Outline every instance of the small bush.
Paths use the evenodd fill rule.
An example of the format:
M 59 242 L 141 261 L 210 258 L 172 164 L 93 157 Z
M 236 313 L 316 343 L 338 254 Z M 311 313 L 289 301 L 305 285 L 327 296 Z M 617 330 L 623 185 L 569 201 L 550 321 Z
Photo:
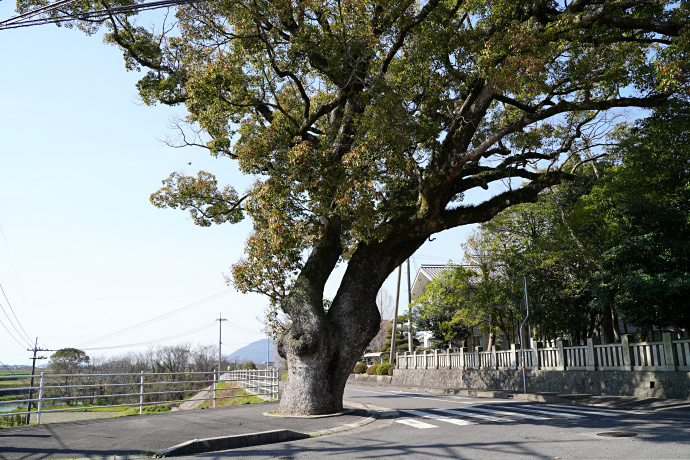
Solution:
M 16 414 L 12 415 L 0 417 L 0 428 L 5 427 L 21 426 L 25 424 L 25 416 Z
M 368 367 L 367 371 L 365 372 L 369 375 L 376 375 L 377 368 L 379 367 L 379 364 L 375 364 L 373 365 Z
M 383 363 L 378 366 L 376 370 L 376 375 L 384 376 L 389 375 L 389 371 L 394 367 L 393 364 L 389 363 Z
M 363 363 L 359 363 L 355 365 L 353 371 L 354 374 L 362 374 L 366 373 L 367 369 L 367 365 Z

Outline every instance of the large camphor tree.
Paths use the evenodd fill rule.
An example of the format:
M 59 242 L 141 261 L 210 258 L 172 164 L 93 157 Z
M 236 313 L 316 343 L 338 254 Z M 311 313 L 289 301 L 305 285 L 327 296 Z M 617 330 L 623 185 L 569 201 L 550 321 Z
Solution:
M 380 327 L 375 295 L 389 274 L 435 233 L 463 225 L 486 221 L 513 204 L 535 201 L 540 191 L 569 177 L 559 166 L 577 145 L 594 114 L 621 107 L 653 107 L 687 90 L 688 3 L 646 0 L 501 1 L 457 0 L 211 0 L 178 7 L 174 22 L 151 31 L 135 25 L 133 16 L 113 14 L 105 20 L 108 41 L 122 48 L 127 68 L 148 70 L 137 86 L 145 103 L 186 104 L 189 123 L 208 137 L 201 144 L 214 155 L 235 160 L 240 170 L 256 179 L 250 190 L 240 193 L 230 186 L 218 186 L 214 175 L 201 171 L 195 178 L 173 173 L 151 200 L 158 206 L 189 209 L 197 225 L 238 221 L 247 215 L 255 224 L 246 244 L 245 258 L 233 265 L 231 282 L 240 290 L 263 293 L 290 318 L 290 327 L 278 339 L 279 352 L 288 359 L 289 372 L 279 411 L 292 414 L 322 414 L 341 410 L 345 382 L 362 351 Z M 133 0 L 80 0 L 64 5 L 63 13 L 123 5 Z M 348 263 L 334 299 L 324 308 L 324 284 L 340 261 Z M 43 4 L 44 0 L 19 0 L 21 10 Z M 74 24 L 91 33 L 98 24 L 75 20 Z M 466 194 L 486 188 L 485 194 Z

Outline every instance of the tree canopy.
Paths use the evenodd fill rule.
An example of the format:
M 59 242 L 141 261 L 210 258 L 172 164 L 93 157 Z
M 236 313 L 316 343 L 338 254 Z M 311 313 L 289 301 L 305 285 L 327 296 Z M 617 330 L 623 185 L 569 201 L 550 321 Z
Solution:
M 279 351 L 288 358 L 290 377 L 280 409 L 290 413 L 318 413 L 340 409 L 346 376 L 380 324 L 374 298 L 385 278 L 432 234 L 469 223 L 484 222 L 510 206 L 536 200 L 540 191 L 571 176 L 560 168 L 599 113 L 619 107 L 653 107 L 676 94 L 687 94 L 688 6 L 686 2 L 631 0 L 603 2 L 597 0 L 496 2 L 473 0 L 305 0 L 212 0 L 178 7 L 174 25 L 164 24 L 151 31 L 136 25 L 128 14 L 108 17 L 106 40 L 122 48 L 127 69 L 147 71 L 137 85 L 144 103 L 185 104 L 192 129 L 203 134 L 197 139 L 185 135 L 181 143 L 204 147 L 214 156 L 235 159 L 240 170 L 256 180 L 250 189 L 240 193 L 230 186 L 218 186 L 214 175 L 202 171 L 195 177 L 173 173 L 151 199 L 156 206 L 188 209 L 198 225 L 238 221 L 248 215 L 255 226 L 247 241 L 244 258 L 233 265 L 231 281 L 239 290 L 264 293 L 290 317 L 293 323 L 279 341 Z M 347 261 L 347 269 L 328 312 L 323 309 L 324 285 L 339 261 Z M 81 0 L 63 6 L 69 13 L 101 3 Z M 484 188 L 492 191 L 479 199 L 465 200 L 467 194 Z M 97 24 L 75 18 L 75 24 L 92 33 Z M 22 10 L 45 0 L 18 0 Z M 107 6 L 126 4 L 134 0 L 115 0 Z
M 506 324 L 498 329 L 510 342 L 516 330 L 516 320 L 524 318 L 517 280 L 528 276 L 532 312 L 530 322 L 539 337 L 553 338 L 565 337 L 578 342 L 594 335 L 601 335 L 606 342 L 613 342 L 619 334 L 618 319 L 626 326 L 634 326 L 643 338 L 652 327 L 688 329 L 690 309 L 690 216 L 688 129 L 690 125 L 690 105 L 677 101 L 655 109 L 651 116 L 632 125 L 624 122 L 611 131 L 607 155 L 579 169 L 574 180 L 543 190 L 539 202 L 514 206 L 482 225 L 463 246 L 473 264 L 471 268 L 451 267 L 427 286 L 415 306 L 418 327 L 432 331 L 439 342 L 447 341 L 448 326 L 480 327 L 485 333 L 495 333 L 497 324 Z
M 57 373 L 71 374 L 79 372 L 81 366 L 90 362 L 90 357 L 82 350 L 74 348 L 62 348 L 51 355 L 50 360 L 50 367 Z

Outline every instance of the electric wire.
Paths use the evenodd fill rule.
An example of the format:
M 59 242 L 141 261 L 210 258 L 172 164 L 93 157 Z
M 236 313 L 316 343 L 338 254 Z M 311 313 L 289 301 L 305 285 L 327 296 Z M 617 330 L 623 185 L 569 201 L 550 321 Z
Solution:
M 253 333 L 257 333 L 257 331 L 247 329 L 229 322 L 228 321 L 228 326 L 229 326 L 234 329 L 244 332 Z
M 175 315 L 200 305 L 207 302 L 218 298 L 231 292 L 233 292 L 230 288 L 208 297 L 166 313 L 137 324 L 125 328 L 99 337 L 94 339 L 88 340 L 80 344 L 77 348 L 87 347 L 103 341 L 144 327 Z
M 13 260 L 12 256 L 2 225 L 0 225 L 0 236 L 2 236 L 3 241 L 7 254 L 9 262 L 15 277 L 17 287 L 19 291 L 22 300 L 25 307 L 27 303 L 21 286 Z M 28 317 L 31 324 L 33 324 L 33 319 L 31 316 L 31 312 L 27 309 L 25 312 Z M 22 328 L 29 342 L 31 342 L 31 336 L 27 334 L 23 327 Z M 3 294 L 7 300 L 8 304 L 10 303 L 3 289 Z M 14 309 L 13 312 L 14 315 Z
M 80 349 L 86 351 L 107 350 L 121 348 L 126 348 L 153 344 L 175 339 L 196 333 L 209 328 L 215 325 L 215 321 L 214 321 L 184 332 L 177 333 L 170 336 L 152 340 L 130 344 L 99 347 L 83 348 L 80 347 Z
M 2 321 L 1 319 L 0 322 L 0 323 L 7 332 L 12 339 L 15 340 L 20 347 L 24 348 L 26 345 L 23 344 L 17 340 L 17 339 Z
M 22 13 L 2 22 L 3 23 L 15 22 L 20 19 L 27 18 L 56 9 L 57 8 L 74 2 L 77 0 L 59 0 L 51 4 L 43 6 L 27 12 L 26 13 Z
M 8 305 L 17 324 L 23 333 L 23 337 L 20 331 L 19 331 L 11 320 L 2 306 L 0 302 L 0 307 L 8 318 L 13 327 L 17 332 L 23 340 L 27 341 L 30 347 L 31 345 L 30 338 L 24 329 L 21 323 L 17 317 L 15 312 L 3 288 L 0 282 L 0 289 Z
M 66 14 L 62 16 L 47 17 L 38 19 L 28 19 L 36 14 L 29 12 L 0 22 L 0 30 L 7 29 L 11 29 L 45 24 L 66 22 L 78 20 L 87 20 L 94 21 L 105 20 L 115 14 L 129 13 L 179 5 L 199 3 L 207 0 L 161 0 L 157 1 L 116 7 L 81 13 Z M 63 6 L 73 0 L 61 3 L 57 6 Z M 50 10 L 41 10 L 37 14 L 44 13 Z

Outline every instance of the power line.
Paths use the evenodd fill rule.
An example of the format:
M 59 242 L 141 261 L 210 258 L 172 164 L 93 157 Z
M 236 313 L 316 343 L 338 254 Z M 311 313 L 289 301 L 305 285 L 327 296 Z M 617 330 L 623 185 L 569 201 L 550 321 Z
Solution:
M 84 342 L 77 347 L 81 349 L 82 347 L 92 345 L 117 336 L 136 330 L 172 316 L 205 303 L 209 301 L 214 300 L 232 291 L 231 289 L 227 289 L 206 298 L 164 314 L 150 319 L 141 323 L 136 324 L 112 333 Z
M 59 16 L 46 17 L 37 19 L 29 19 L 39 14 L 44 14 L 56 9 L 57 7 L 64 6 L 75 0 L 60 0 L 53 4 L 11 18 L 4 21 L 0 21 L 0 30 L 33 26 L 54 23 L 60 23 L 78 20 L 97 22 L 107 20 L 111 15 L 118 14 L 128 13 L 181 5 L 199 3 L 207 0 L 162 0 L 138 4 L 107 8 L 100 10 L 77 13 L 63 13 Z
M 7 332 L 12 339 L 15 340 L 20 347 L 23 348 L 27 345 L 26 344 L 22 344 L 12 333 L 2 321 L 1 319 L 0 322 L 0 323 Z
M 162 342 L 179 338 L 184 336 L 193 334 L 209 328 L 214 325 L 215 321 L 214 321 L 184 332 L 179 333 L 166 337 L 158 339 L 135 343 L 131 344 L 110 346 L 103 347 L 85 348 L 80 348 L 81 350 L 88 351 L 106 350 L 113 349 L 134 347 L 139 346 L 152 344 Z
M 7 303 L 14 317 L 17 324 L 21 329 L 24 334 L 23 337 L 7 314 L 4 308 L 0 302 L 0 307 L 8 318 L 10 322 L 14 328 L 23 340 L 25 340 L 30 347 L 31 344 L 29 336 L 26 332 L 18 319 L 14 310 L 0 282 L 0 288 Z
M 14 264 L 12 256 L 2 225 L 0 225 L 0 235 L 2 237 L 7 254 L 9 262 L 15 277 L 20 295 L 23 302 L 24 307 L 26 307 L 26 300 L 23 291 L 19 282 L 19 278 Z M 27 339 L 27 343 L 31 344 L 31 337 L 24 329 L 19 321 L 17 320 Z M 5 298 L 8 304 L 12 310 L 13 315 L 14 315 L 16 319 L 16 315 L 3 288 L 2 291 Z M 29 309 L 26 312 L 28 316 L 31 324 L 33 320 L 32 318 Z M 0 284 L 0 288 L 2 287 Z

